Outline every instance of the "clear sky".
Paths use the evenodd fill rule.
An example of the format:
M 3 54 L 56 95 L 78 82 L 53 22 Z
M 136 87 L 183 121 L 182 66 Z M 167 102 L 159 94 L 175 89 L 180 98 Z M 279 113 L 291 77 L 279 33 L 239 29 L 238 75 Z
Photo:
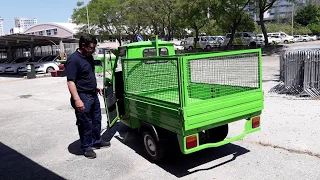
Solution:
M 9 29 L 14 27 L 14 17 L 18 17 L 37 18 L 38 23 L 55 22 L 67 22 L 71 16 L 74 8 L 77 8 L 76 3 L 79 1 L 83 1 L 87 4 L 88 0 L 0 0 L 0 15 L 4 20 L 4 32 L 6 35 L 9 31 Z

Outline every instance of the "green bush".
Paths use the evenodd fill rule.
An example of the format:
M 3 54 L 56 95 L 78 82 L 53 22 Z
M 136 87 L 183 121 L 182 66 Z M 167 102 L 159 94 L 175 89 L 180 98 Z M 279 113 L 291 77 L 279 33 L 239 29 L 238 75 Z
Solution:
M 292 28 L 291 24 L 285 24 L 271 23 L 267 23 L 265 24 L 267 31 L 267 33 L 277 32 L 282 31 L 280 32 L 284 32 L 290 35 L 292 34 Z M 310 34 L 312 33 L 310 29 L 308 27 L 304 27 L 299 24 L 295 24 L 293 30 L 293 34 L 295 35 L 300 34 L 298 35 L 305 34 Z M 260 34 L 262 34 L 262 32 L 259 25 L 258 29 L 256 24 L 256 28 L 255 33 Z
M 309 24 L 307 27 L 311 30 L 312 34 L 313 34 L 317 35 L 320 34 L 320 23 L 311 23 L 313 24 Z

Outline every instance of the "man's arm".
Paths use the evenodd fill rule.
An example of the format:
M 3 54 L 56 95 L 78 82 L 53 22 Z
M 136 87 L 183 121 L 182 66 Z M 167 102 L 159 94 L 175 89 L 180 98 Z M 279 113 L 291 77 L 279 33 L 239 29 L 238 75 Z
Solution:
M 71 59 L 69 59 L 66 64 L 66 69 L 67 83 L 69 91 L 72 97 L 75 102 L 75 107 L 78 111 L 82 112 L 84 109 L 84 105 L 78 94 L 77 89 L 75 83 L 76 77 L 77 79 L 78 67 L 79 69 L 77 62 Z
M 67 83 L 69 91 L 72 96 L 72 97 L 75 101 L 80 100 L 81 100 L 78 94 L 76 86 L 74 82 L 72 81 L 68 81 Z

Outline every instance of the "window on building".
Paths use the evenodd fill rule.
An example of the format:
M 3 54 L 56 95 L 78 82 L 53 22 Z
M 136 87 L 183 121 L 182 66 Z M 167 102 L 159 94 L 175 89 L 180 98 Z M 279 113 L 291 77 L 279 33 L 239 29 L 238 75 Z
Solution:
M 43 31 L 39 31 L 39 35 L 43 36 Z
M 46 33 L 49 37 L 51 34 L 51 30 L 46 30 Z
M 53 29 L 53 34 L 56 35 L 57 35 L 57 29 Z

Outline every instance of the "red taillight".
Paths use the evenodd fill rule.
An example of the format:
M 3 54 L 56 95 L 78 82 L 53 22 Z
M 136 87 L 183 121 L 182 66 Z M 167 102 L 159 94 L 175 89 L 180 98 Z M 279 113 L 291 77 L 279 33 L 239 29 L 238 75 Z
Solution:
M 256 128 L 260 126 L 260 117 L 259 116 L 252 119 L 252 128 Z
M 189 149 L 193 148 L 197 146 L 197 136 L 195 135 L 191 136 L 190 136 L 186 138 L 186 148 Z

